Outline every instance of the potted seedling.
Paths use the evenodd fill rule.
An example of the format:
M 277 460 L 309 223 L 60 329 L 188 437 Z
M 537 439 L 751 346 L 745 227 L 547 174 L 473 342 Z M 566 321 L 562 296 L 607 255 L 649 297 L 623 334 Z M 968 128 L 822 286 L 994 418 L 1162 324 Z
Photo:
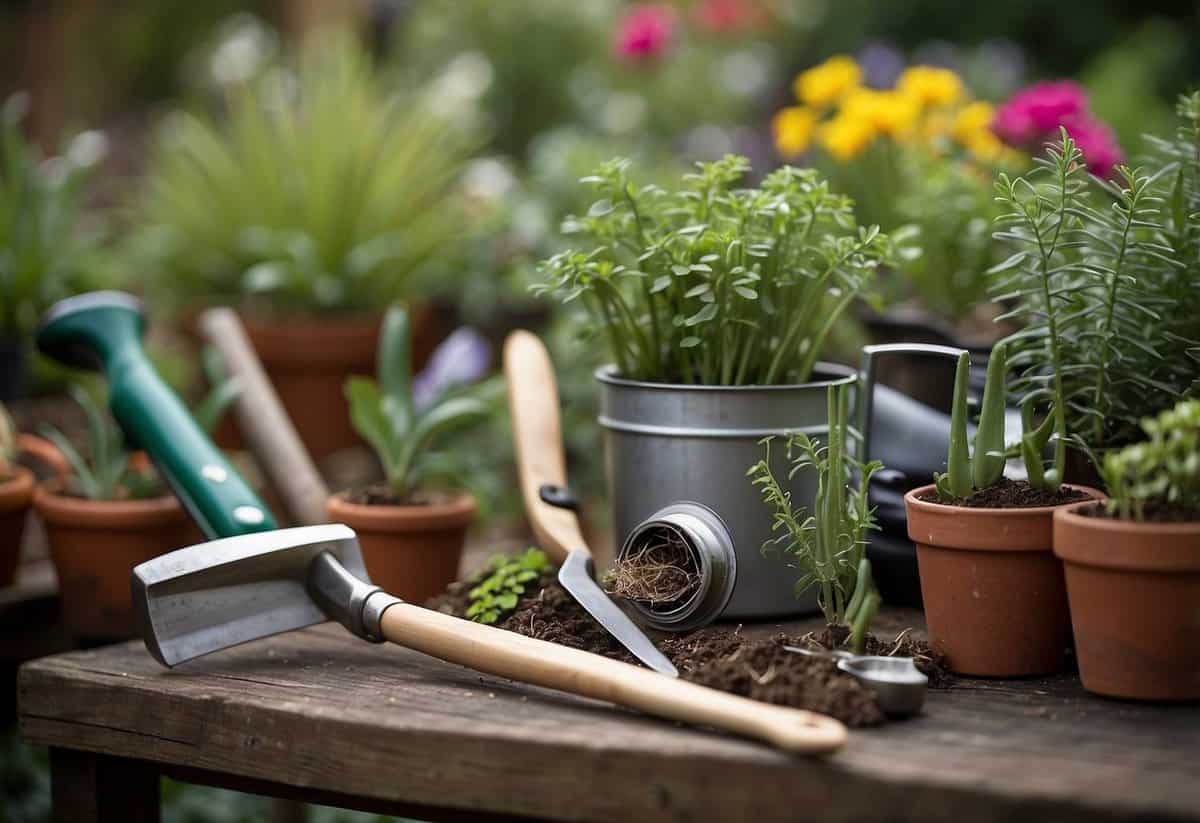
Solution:
M 262 362 L 309 451 L 318 458 L 357 442 L 340 390 L 348 375 L 374 372 L 381 308 L 420 287 L 413 281 L 423 276 L 445 283 L 438 253 L 464 231 L 452 189 L 473 145 L 467 132 L 434 109 L 439 102 L 421 89 L 397 87 L 372 66 L 370 57 L 349 33 L 328 34 L 309 44 L 294 65 L 290 59 L 224 91 L 225 111 L 208 113 L 175 113 L 165 121 L 152 149 L 131 253 L 144 259 L 140 268 L 155 275 L 144 286 L 162 302 L 174 301 L 184 308 L 211 303 L 233 303 Z M 414 310 L 414 347 L 419 358 L 431 349 L 432 324 L 417 322 L 427 314 Z
M 931 642 L 957 673 L 987 676 L 1022 676 L 1058 672 L 1064 665 L 1070 630 L 1061 565 L 1052 555 L 1051 524 L 1055 508 L 1099 493 L 1087 488 L 1060 485 L 1061 462 L 1046 470 L 1043 455 L 1059 416 L 1053 413 L 1035 427 L 1032 400 L 1022 405 L 1023 430 L 1018 449 L 1028 477 L 1022 481 L 1004 477 L 1007 455 L 1004 427 L 1007 367 L 1006 343 L 996 345 L 990 358 L 978 426 L 971 449 L 968 431 L 967 389 L 971 356 L 963 352 L 957 366 L 946 473 L 935 476 L 935 483 L 910 491 L 905 497 L 908 534 L 916 545 L 922 594 Z
M 447 480 L 460 485 L 471 482 L 460 474 L 460 463 L 451 451 L 433 448 L 446 435 L 483 421 L 492 411 L 492 404 L 482 398 L 489 385 L 447 388 L 417 403 L 411 372 L 410 320 L 406 308 L 396 305 L 385 314 L 379 343 L 377 379 L 353 377 L 344 384 L 354 429 L 371 446 L 383 467 L 386 482 L 333 495 L 327 504 L 330 518 L 357 530 L 367 569 L 373 581 L 407 600 L 420 603 L 441 592 L 456 577 L 467 529 L 476 514 L 476 499 L 468 492 L 439 490 L 435 484 Z
M 803 433 L 790 433 L 786 439 L 787 478 L 806 471 L 816 476 L 818 489 L 812 511 L 794 503 L 792 495 L 779 480 L 772 467 L 769 438 L 763 440 L 767 455 L 747 471 L 754 485 L 760 489 L 764 502 L 773 508 L 771 531 L 776 535 L 763 545 L 764 552 L 779 552 L 788 557 L 802 575 L 794 585 L 797 598 L 813 588 L 829 627 L 848 631 L 848 644 L 854 654 L 864 654 L 867 631 L 882 602 L 873 582 L 870 562 L 864 555 L 869 530 L 876 528 L 867 492 L 872 475 L 884 467 L 878 460 L 865 464 L 851 457 L 846 387 L 828 389 L 829 432 L 824 446 Z
M 581 244 L 546 261 L 540 290 L 585 307 L 590 327 L 614 361 L 596 373 L 601 388 L 600 421 L 606 433 L 610 491 L 618 543 L 650 515 L 679 500 L 696 501 L 722 514 L 738 556 L 736 584 L 724 614 L 737 617 L 783 615 L 814 607 L 815 600 L 796 601 L 781 559 L 763 558 L 757 549 L 770 537 L 770 523 L 753 515 L 761 506 L 755 490 L 728 467 L 754 464 L 763 435 L 822 430 L 826 425 L 826 387 L 856 380 L 852 370 L 819 361 L 827 336 L 847 307 L 869 287 L 892 245 L 876 228 L 858 227 L 849 198 L 834 194 L 816 171 L 785 167 L 768 174 L 757 188 L 743 185 L 749 161 L 733 156 L 700 165 L 673 190 L 632 182 L 627 161 L 610 161 L 588 179 L 598 197 L 585 215 L 569 218 L 563 228 Z M 817 491 L 810 477 L 799 475 L 787 484 L 797 503 L 810 504 Z
M 132 636 L 136 630 L 128 580 L 132 567 L 172 549 L 198 542 L 203 539 L 180 504 L 165 488 L 153 470 L 126 448 L 116 423 L 86 390 L 74 385 L 69 388 L 72 397 L 84 410 L 87 422 L 87 446 L 81 451 L 60 431 L 47 425 L 42 431 L 67 460 L 72 473 L 39 485 L 32 501 L 45 526 L 50 552 L 58 577 L 65 625 L 79 636 L 108 639 Z
M 1083 502 L 1054 513 L 1054 552 L 1064 563 L 1077 656 L 1084 688 L 1108 696 L 1153 700 L 1200 700 L 1200 558 L 1200 401 L 1188 400 L 1142 423 L 1146 440 L 1105 456 L 1102 473 L 1109 497 L 1108 503 Z

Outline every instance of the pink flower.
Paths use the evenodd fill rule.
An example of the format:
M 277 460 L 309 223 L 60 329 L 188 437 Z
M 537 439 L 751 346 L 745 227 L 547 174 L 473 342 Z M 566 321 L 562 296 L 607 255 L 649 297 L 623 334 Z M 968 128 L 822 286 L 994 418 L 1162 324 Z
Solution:
M 1101 177 L 1108 177 L 1112 172 L 1114 167 L 1123 161 L 1123 154 L 1112 130 L 1106 124 L 1094 119 L 1088 119 L 1077 123 L 1067 124 L 1065 128 L 1078 147 L 1092 173 Z
M 1044 144 L 1058 142 L 1060 127 L 1065 128 L 1083 155 L 1091 172 L 1106 177 L 1124 157 L 1111 129 L 1091 114 L 1085 91 L 1071 80 L 1038 83 L 1020 91 L 996 110 L 990 129 L 1009 145 L 1033 151 Z
M 997 109 L 992 128 L 999 137 L 1010 144 L 1020 146 L 1056 131 L 1058 127 L 1088 117 L 1088 105 L 1085 91 L 1072 81 L 1039 83 L 1017 92 L 1012 98 Z
M 674 11 L 670 6 L 655 4 L 643 4 L 631 8 L 619 21 L 614 41 L 614 51 L 617 57 L 628 62 L 641 62 L 655 59 L 665 52 L 674 34 L 676 20 Z

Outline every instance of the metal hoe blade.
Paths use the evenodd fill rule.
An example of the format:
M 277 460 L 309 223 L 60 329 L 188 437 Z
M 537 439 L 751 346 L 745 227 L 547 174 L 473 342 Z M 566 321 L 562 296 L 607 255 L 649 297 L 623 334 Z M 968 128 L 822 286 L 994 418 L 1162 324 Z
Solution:
M 653 644 L 638 626 L 622 611 L 618 608 L 591 576 L 590 557 L 586 552 L 571 551 L 559 570 L 558 579 L 563 586 L 591 616 L 636 657 L 652 669 L 672 677 L 678 677 L 678 670 Z
M 203 654 L 255 639 L 322 622 L 330 618 L 313 599 L 307 587 L 310 562 L 324 551 L 336 558 L 346 570 L 363 581 L 369 580 L 354 531 L 345 525 L 331 524 L 271 531 L 216 540 L 174 551 L 137 566 L 133 571 L 133 600 L 148 650 L 164 665 L 171 666 Z

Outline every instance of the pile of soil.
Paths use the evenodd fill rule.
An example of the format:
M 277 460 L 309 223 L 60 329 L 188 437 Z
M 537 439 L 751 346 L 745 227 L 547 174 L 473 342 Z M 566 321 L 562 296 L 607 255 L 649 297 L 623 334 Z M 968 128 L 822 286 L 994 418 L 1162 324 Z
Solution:
M 845 632 L 834 626 L 822 633 L 793 637 L 781 634 L 768 639 L 750 639 L 736 632 L 711 627 L 661 641 L 658 648 L 674 663 L 685 680 L 765 702 L 822 712 L 854 727 L 875 726 L 885 721 L 873 691 L 856 679 L 839 671 L 832 660 L 811 657 L 784 650 L 785 646 L 837 648 L 845 641 Z M 503 629 L 631 663 L 637 661 L 560 586 L 552 573 L 546 575 L 523 595 L 516 609 L 499 625 Z M 950 678 L 942 660 L 924 643 L 903 635 L 890 643 L 868 636 L 868 653 L 914 656 L 918 667 L 930 677 L 931 688 L 944 687 Z M 429 601 L 426 606 L 462 617 L 469 604 L 469 592 L 479 579 L 452 583 L 447 592 Z
M 941 499 L 935 491 L 927 492 L 919 498 L 924 501 L 973 508 L 985 508 L 994 509 L 1056 506 L 1088 499 L 1089 495 L 1081 491 L 1063 486 L 1055 490 L 1039 489 L 1032 487 L 1027 481 L 1002 478 L 998 482 L 984 489 L 977 490 L 968 496 L 947 501 Z

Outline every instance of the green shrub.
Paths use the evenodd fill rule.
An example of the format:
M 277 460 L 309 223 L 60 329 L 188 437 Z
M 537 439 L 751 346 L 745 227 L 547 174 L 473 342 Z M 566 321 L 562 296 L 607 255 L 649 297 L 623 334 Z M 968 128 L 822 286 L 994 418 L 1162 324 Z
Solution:
M 553 293 L 565 303 L 581 300 L 589 312 L 594 330 L 605 337 L 621 377 L 643 380 L 721 385 L 772 384 L 807 381 L 830 330 L 851 302 L 872 283 L 877 268 L 890 254 L 890 241 L 874 227 L 858 228 L 849 199 L 833 193 L 815 171 L 785 166 L 769 174 L 757 189 L 739 185 L 750 169 L 746 158 L 729 156 L 718 162 L 698 164 L 697 171 L 684 177 L 677 191 L 635 185 L 628 177 L 628 162 L 616 160 L 603 164 L 588 181 L 599 197 L 584 216 L 569 218 L 562 229 L 586 241 L 585 249 L 560 252 L 543 265 L 546 281 L 536 290 Z
M 1184 401 L 1152 418 L 1144 419 L 1141 425 L 1148 439 L 1104 456 L 1102 472 L 1109 496 L 1108 512 L 1122 519 L 1141 521 L 1153 516 L 1177 520 L 1200 520 L 1200 400 Z
M 139 226 L 131 250 L 161 298 L 179 301 L 232 300 L 279 312 L 373 311 L 412 290 L 414 278 L 464 229 L 451 191 L 471 148 L 470 137 L 430 109 L 432 102 L 420 90 L 394 91 L 375 71 L 367 55 L 350 37 L 325 33 L 301 54 L 298 70 L 284 64 L 230 90 L 224 114 L 177 112 L 165 122 L 153 146 L 146 184 L 134 212 Z

